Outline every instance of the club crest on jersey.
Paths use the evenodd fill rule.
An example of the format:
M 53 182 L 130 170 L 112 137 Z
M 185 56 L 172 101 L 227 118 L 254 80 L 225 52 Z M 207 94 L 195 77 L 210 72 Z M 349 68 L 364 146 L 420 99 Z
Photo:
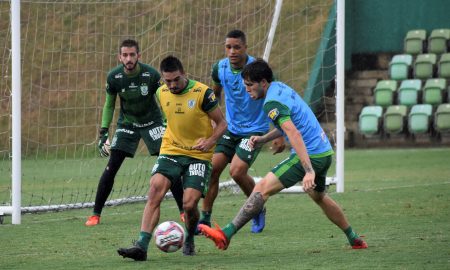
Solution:
M 141 95 L 146 96 L 148 93 L 148 86 L 144 84 L 140 86 L 141 94 Z
M 275 109 L 270 110 L 268 114 L 268 117 L 273 120 L 274 120 L 278 117 L 279 113 L 278 109 L 277 108 L 273 108 Z
M 190 109 L 194 108 L 195 104 L 195 100 L 188 100 L 188 106 Z

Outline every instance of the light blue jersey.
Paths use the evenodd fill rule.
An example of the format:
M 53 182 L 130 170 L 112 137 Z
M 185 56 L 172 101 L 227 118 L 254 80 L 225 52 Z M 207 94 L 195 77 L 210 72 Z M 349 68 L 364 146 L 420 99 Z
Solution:
M 322 156 L 331 155 L 333 152 L 332 148 L 327 136 L 321 127 L 317 119 L 311 109 L 295 91 L 287 85 L 281 82 L 272 82 L 266 94 L 264 101 L 264 112 L 273 122 L 276 128 L 283 132 L 280 127 L 281 124 L 290 119 L 302 135 L 309 156 Z M 292 148 L 290 153 L 295 153 L 294 149 Z M 287 136 L 283 133 L 287 141 L 288 140 Z
M 233 70 L 228 58 L 224 58 L 216 63 L 213 67 L 212 77 L 216 84 L 221 85 L 225 94 L 226 116 L 229 131 L 237 135 L 245 135 L 257 132 L 267 133 L 269 129 L 269 123 L 263 111 L 263 100 L 254 100 L 249 96 L 247 92 L 241 76 L 241 70 Z M 248 56 L 247 65 L 256 59 L 251 56 Z

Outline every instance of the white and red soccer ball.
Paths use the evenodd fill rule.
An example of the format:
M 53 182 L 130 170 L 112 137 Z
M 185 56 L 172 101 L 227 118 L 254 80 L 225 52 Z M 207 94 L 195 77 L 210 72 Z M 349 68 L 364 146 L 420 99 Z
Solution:
M 155 244 L 161 251 L 169 253 L 174 252 L 178 250 L 183 246 L 184 240 L 184 231 L 183 227 L 174 221 L 167 221 L 160 224 L 156 227 L 154 235 L 155 237 Z

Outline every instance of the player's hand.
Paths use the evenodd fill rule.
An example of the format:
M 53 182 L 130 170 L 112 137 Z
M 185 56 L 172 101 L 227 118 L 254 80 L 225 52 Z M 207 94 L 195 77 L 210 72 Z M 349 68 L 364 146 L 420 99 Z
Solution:
M 252 136 L 250 137 L 248 142 L 249 146 L 252 150 L 259 147 L 263 144 L 264 144 L 264 142 L 262 136 Z
M 314 181 L 315 177 L 315 172 L 313 171 L 311 172 L 307 172 L 304 176 L 302 182 L 303 190 L 306 192 L 308 192 L 312 190 L 316 187 L 316 185 Z
M 284 137 L 280 137 L 275 139 L 272 141 L 272 146 L 269 148 L 273 151 L 273 155 L 283 152 L 286 146 L 285 142 Z
M 99 137 L 98 146 L 99 152 L 102 157 L 108 157 L 110 154 L 110 145 L 106 143 L 108 139 L 109 131 L 108 133 L 108 128 L 101 128 L 99 131 Z
M 199 140 L 198 138 L 196 145 L 193 146 L 192 149 L 201 151 L 202 152 L 208 152 L 212 147 L 215 143 L 208 139 L 204 138 L 200 138 Z

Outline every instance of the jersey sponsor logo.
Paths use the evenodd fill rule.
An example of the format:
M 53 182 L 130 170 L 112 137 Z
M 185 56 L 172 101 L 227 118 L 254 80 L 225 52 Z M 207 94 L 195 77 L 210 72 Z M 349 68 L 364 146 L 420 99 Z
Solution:
M 131 84 L 129 86 L 130 89 L 133 89 L 138 87 L 137 84 L 136 86 L 134 82 L 131 82 Z
M 141 76 L 144 77 L 151 77 L 151 76 L 150 72 L 144 72 L 144 74 L 143 72 Z
M 277 108 L 273 108 L 275 109 L 270 110 L 268 114 L 268 117 L 273 120 L 274 120 L 278 117 L 279 113 L 278 109 Z
M 148 94 L 148 86 L 144 84 L 140 86 L 141 94 L 143 96 L 149 95 Z
M 128 129 L 122 128 L 118 129 L 117 128 L 116 133 L 117 133 L 121 132 L 129 134 L 134 134 L 134 131 Z
M 194 108 L 195 104 L 195 100 L 191 100 L 193 99 L 189 100 L 188 101 L 188 106 L 190 109 Z
M 246 151 L 250 152 L 253 150 L 250 147 L 249 143 L 249 139 L 242 139 L 242 140 L 239 145 L 240 148 Z
M 230 136 L 226 135 L 222 135 L 222 138 L 228 140 L 232 139 L 231 138 Z
M 162 138 L 163 134 L 164 134 L 165 128 L 161 126 L 159 126 L 154 128 L 150 130 L 149 129 L 149 134 L 151 138 L 155 141 L 161 138 Z
M 121 73 L 119 73 L 114 76 L 115 79 L 119 79 L 123 78 L 123 74 Z
M 189 176 L 197 176 L 204 177 L 205 175 L 206 168 L 205 164 L 199 163 L 189 164 Z

